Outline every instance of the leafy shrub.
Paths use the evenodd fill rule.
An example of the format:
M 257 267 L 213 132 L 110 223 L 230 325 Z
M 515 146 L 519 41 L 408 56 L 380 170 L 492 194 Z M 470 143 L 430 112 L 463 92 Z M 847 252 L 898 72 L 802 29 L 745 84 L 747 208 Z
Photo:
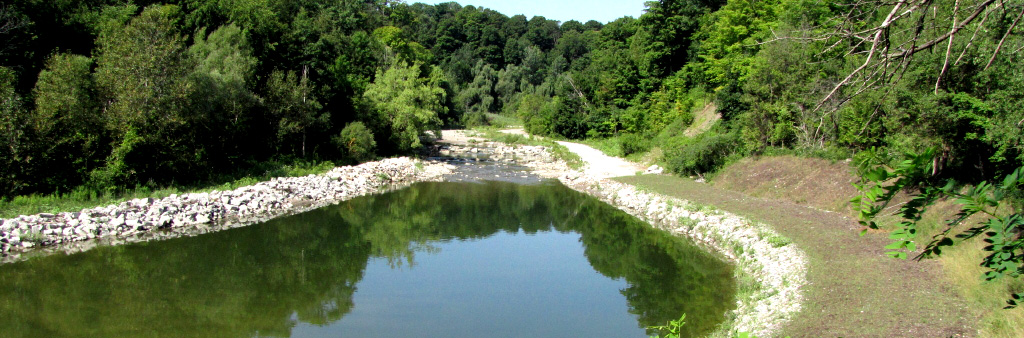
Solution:
M 740 141 L 735 133 L 720 134 L 715 132 L 707 132 L 698 136 L 680 148 L 669 150 L 665 156 L 669 169 L 679 174 L 688 175 L 700 175 L 716 171 L 726 163 L 728 158 L 735 153 Z
M 622 134 L 619 139 L 623 157 L 636 153 L 642 153 L 651 149 L 652 143 L 650 139 L 636 134 Z
M 742 101 L 743 89 L 736 82 L 732 82 L 717 91 L 715 97 L 715 102 L 719 112 L 724 120 L 731 120 L 750 108 L 748 103 Z
M 467 128 L 481 127 L 490 125 L 490 124 L 486 116 L 483 112 L 469 112 L 463 115 L 462 120 L 463 125 Z
M 545 98 L 538 95 L 523 95 L 520 100 L 517 114 L 523 121 L 524 129 L 531 134 L 537 135 L 548 136 L 552 135 L 552 118 L 557 110 L 559 98 L 549 101 Z
M 357 161 L 362 162 L 369 160 L 373 158 L 376 145 L 372 132 L 361 122 L 355 122 L 347 125 L 334 140 L 338 147 L 343 151 L 351 158 Z

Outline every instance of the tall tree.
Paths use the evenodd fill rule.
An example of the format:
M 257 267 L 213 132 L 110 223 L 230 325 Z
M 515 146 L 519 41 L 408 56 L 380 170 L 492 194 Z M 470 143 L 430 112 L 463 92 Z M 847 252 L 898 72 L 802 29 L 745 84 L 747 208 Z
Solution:
M 220 154 L 217 158 L 240 156 L 244 149 L 252 147 L 262 142 L 255 142 L 250 129 L 258 120 L 258 107 L 261 101 L 250 89 L 255 78 L 255 72 L 258 60 L 252 56 L 252 50 L 242 30 L 233 24 L 220 27 L 207 36 L 204 28 L 196 34 L 194 43 L 188 50 L 197 63 L 192 77 L 195 87 L 192 109 L 210 121 L 197 127 L 204 129 L 202 143 L 211 147 L 210 151 Z
M 106 137 L 101 119 L 95 84 L 92 75 L 93 60 L 85 56 L 68 54 L 56 54 L 48 60 L 46 68 L 40 74 L 34 90 L 35 108 L 30 121 L 36 135 L 40 165 L 33 166 L 43 170 L 35 175 L 42 189 L 67 191 L 80 184 L 90 171 L 95 169 L 109 150 L 108 146 L 101 143 Z
M 693 36 L 700 26 L 701 17 L 716 10 L 727 1 L 721 0 L 660 0 L 647 2 L 647 12 L 641 16 L 640 21 L 644 31 L 643 40 L 640 47 L 643 51 L 647 69 L 651 76 L 658 77 L 663 77 L 681 68 L 689 59 L 689 51 Z
M 188 104 L 193 88 L 188 76 L 194 68 L 193 59 L 189 57 L 185 42 L 186 38 L 177 30 L 182 16 L 179 7 L 171 5 L 154 5 L 147 8 L 127 25 L 112 24 L 98 37 L 96 84 L 107 105 L 103 108 L 105 125 L 112 131 L 116 149 L 107 161 L 107 168 L 96 175 L 102 181 L 128 183 L 133 180 L 172 176 L 174 172 L 184 168 L 179 166 L 198 162 L 200 153 L 191 148 L 192 138 L 187 127 L 194 122 Z
M 25 184 L 21 172 L 25 162 L 23 141 L 25 132 L 23 105 L 21 96 L 15 91 L 16 83 L 16 73 L 11 69 L 4 67 L 0 67 L 0 139 L 4 143 L 0 148 L 0 196 L 10 196 L 18 192 Z
M 320 111 L 322 107 L 316 97 L 312 95 L 313 89 L 308 76 L 308 69 L 304 68 L 301 75 L 294 71 L 276 71 L 272 73 L 267 83 L 267 105 L 273 115 L 279 119 L 278 128 L 278 138 L 286 144 L 290 136 L 297 134 L 301 136 L 300 148 L 302 157 L 306 156 L 307 138 L 311 128 L 326 125 L 330 118 L 330 114 Z
M 415 64 L 409 66 L 401 62 L 385 70 L 379 71 L 374 82 L 368 86 L 364 96 L 377 115 L 378 122 L 384 130 L 384 135 L 390 135 L 389 141 L 400 150 L 408 150 L 421 146 L 420 135 L 428 129 L 439 133 L 441 121 L 438 116 L 444 114 L 447 110 L 443 105 L 446 93 L 440 86 L 445 77 L 444 72 L 436 67 L 431 67 L 430 78 L 421 77 L 421 65 Z

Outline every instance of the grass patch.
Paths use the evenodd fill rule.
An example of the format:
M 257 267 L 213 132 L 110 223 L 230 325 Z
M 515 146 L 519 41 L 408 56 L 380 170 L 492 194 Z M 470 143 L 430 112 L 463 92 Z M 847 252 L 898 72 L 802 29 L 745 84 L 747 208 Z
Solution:
M 508 116 L 499 114 L 490 113 L 486 113 L 485 115 L 487 119 L 490 126 L 498 128 L 505 128 L 523 125 L 522 121 L 518 118 Z
M 582 169 L 585 163 L 578 155 L 572 152 L 565 147 L 555 142 L 551 141 L 549 142 L 551 143 L 544 146 L 548 146 L 552 155 L 566 162 L 567 166 L 572 169 L 577 170 Z
M 795 156 L 805 158 L 818 158 L 827 160 L 833 163 L 852 158 L 852 152 L 848 149 L 836 147 L 820 148 L 799 148 L 795 149 L 789 148 L 774 147 L 763 150 L 765 151 L 759 155 L 764 156 Z
M 783 247 L 792 243 L 791 239 L 782 235 L 766 233 L 766 232 L 759 233 L 759 238 L 767 242 L 771 245 L 776 248 Z
M 842 151 L 818 150 L 813 151 L 785 149 L 768 149 L 765 154 L 783 156 L 766 156 L 746 159 L 722 170 L 715 179 L 714 186 L 768 199 L 785 200 L 843 214 L 850 214 L 849 199 L 858 193 L 850 184 L 857 178 L 843 161 L 845 155 Z M 978 320 L 969 324 L 977 329 L 977 334 L 982 337 L 1024 337 L 1024 309 L 1006 310 L 1004 301 L 1010 294 L 1024 291 L 1024 281 L 1012 278 L 986 282 L 981 277 L 986 270 L 978 264 L 985 258 L 982 249 L 986 244 L 979 238 L 944 250 L 941 256 L 922 262 L 940 265 L 940 280 L 965 301 L 969 312 Z M 919 224 L 919 247 L 924 246 L 934 235 L 945 229 L 945 220 L 956 214 L 959 209 L 955 202 L 946 200 L 938 202 L 928 210 Z M 884 228 L 891 228 L 900 220 L 891 214 L 909 198 L 902 196 L 877 220 Z M 885 240 L 874 248 L 880 251 L 890 241 Z M 980 219 L 966 222 L 968 226 L 977 223 Z
M 225 175 L 211 180 L 206 183 L 188 186 L 149 187 L 141 186 L 121 191 L 107 191 L 86 187 L 79 187 L 69 193 L 49 194 L 35 194 L 0 200 L 0 218 L 12 218 L 22 215 L 32 215 L 40 213 L 54 213 L 78 211 L 84 209 L 115 204 L 138 198 L 149 198 L 160 199 L 171 195 L 198 192 L 207 192 L 215 190 L 225 191 L 266 181 L 276 177 L 299 177 L 314 174 L 322 174 L 334 168 L 335 163 L 328 161 L 276 160 L 260 163 L 233 175 Z
M 47 239 L 42 233 L 33 231 L 26 233 L 22 234 L 21 239 L 22 241 L 35 243 L 37 244 L 42 242 Z
M 634 135 L 627 136 L 618 135 L 610 137 L 597 139 L 595 138 L 580 140 L 572 140 L 572 142 L 582 143 L 598 150 L 607 156 L 620 157 L 633 162 L 649 164 L 657 163 L 660 159 L 662 154 L 661 150 L 652 146 L 647 147 L 646 150 L 630 153 L 627 155 L 623 156 L 623 137 L 639 137 Z
M 686 228 L 691 229 L 695 227 L 699 224 L 699 221 L 695 219 L 688 217 L 681 217 L 678 221 L 679 225 L 680 225 Z
M 943 250 L 943 255 L 938 260 L 943 266 L 944 274 L 958 292 L 962 294 L 972 307 L 981 311 L 981 317 L 978 324 L 979 337 L 1024 337 L 1024 309 L 1002 309 L 1006 305 L 1004 301 L 1012 293 L 1024 291 L 1024 282 L 1017 278 L 1004 278 L 993 281 L 985 281 L 981 276 L 987 270 L 979 265 L 982 260 L 986 255 L 982 249 L 987 243 L 978 240 L 967 243 L 961 243 L 954 247 Z
M 622 151 L 620 138 L 616 136 L 606 138 L 596 139 L 575 140 L 574 142 L 582 143 L 598 150 L 608 156 L 617 157 L 622 157 Z

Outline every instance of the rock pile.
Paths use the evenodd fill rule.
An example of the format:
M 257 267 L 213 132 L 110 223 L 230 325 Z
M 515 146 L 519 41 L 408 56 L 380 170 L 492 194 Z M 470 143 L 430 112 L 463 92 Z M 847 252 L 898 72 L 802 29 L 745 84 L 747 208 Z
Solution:
M 424 181 L 439 181 L 452 170 L 452 166 L 437 162 L 422 162 L 406 158 L 396 158 L 354 166 L 336 168 L 326 174 L 297 177 L 278 178 L 229 191 L 218 191 L 171 196 L 158 200 L 150 198 L 136 199 L 119 204 L 73 212 L 54 214 L 45 213 L 0 221 L 0 251 L 5 262 L 22 259 L 20 253 L 36 247 L 51 247 L 39 253 L 50 251 L 76 252 L 88 249 L 98 244 L 117 244 L 190 235 L 247 225 L 286 215 L 306 211 L 355 197 L 380 191 L 384 188 Z M 99 243 L 89 240 L 100 239 Z
M 550 154 L 545 147 L 541 146 L 509 145 L 498 142 L 483 142 L 472 146 L 467 146 L 443 144 L 436 145 L 430 148 L 428 156 L 434 156 L 477 159 L 481 160 L 510 163 L 553 162 L 554 158 Z

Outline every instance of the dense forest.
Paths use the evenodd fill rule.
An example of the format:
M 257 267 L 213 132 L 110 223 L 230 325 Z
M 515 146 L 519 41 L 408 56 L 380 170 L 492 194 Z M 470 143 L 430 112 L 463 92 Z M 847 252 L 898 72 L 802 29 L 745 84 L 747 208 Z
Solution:
M 540 17 L 513 16 L 452 2 L 433 5 L 385 0 L 14 0 L 0 5 L 0 159 L 0 196 L 70 191 L 83 186 L 102 189 L 195 182 L 274 158 L 323 159 L 353 162 L 417 149 L 424 131 L 488 124 L 495 113 L 520 118 L 530 133 L 571 139 L 615 137 L 624 155 L 662 148 L 662 161 L 677 174 L 704 174 L 738 157 L 785 151 L 845 158 L 869 148 L 899 161 L 901 154 L 936 149 L 935 174 L 976 181 L 1001 176 L 1024 162 L 1024 77 L 1021 66 L 1024 1 L 961 0 L 853 2 L 826 0 L 651 0 L 641 18 L 624 17 L 612 22 L 560 22 Z M 687 132 L 703 108 L 714 108 L 718 120 L 700 133 Z

